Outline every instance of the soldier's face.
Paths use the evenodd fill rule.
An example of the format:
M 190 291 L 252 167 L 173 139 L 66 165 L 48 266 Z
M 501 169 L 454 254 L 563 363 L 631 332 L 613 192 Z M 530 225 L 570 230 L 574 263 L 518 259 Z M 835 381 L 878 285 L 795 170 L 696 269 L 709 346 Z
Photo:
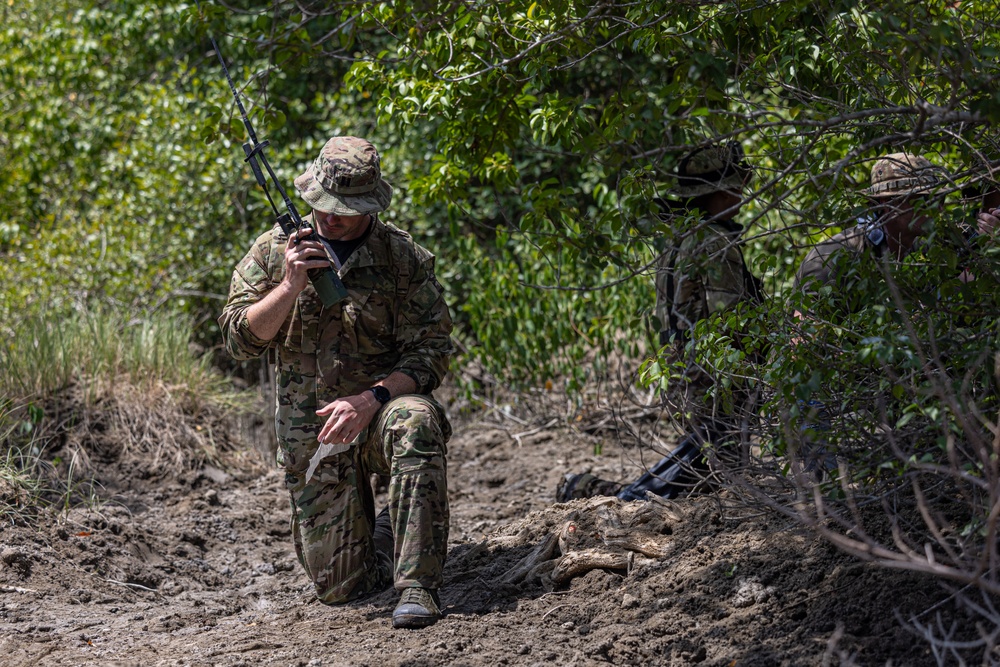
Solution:
M 931 221 L 931 215 L 936 209 L 935 203 L 926 201 L 921 197 L 909 197 L 893 200 L 883 200 L 880 204 L 880 212 L 884 227 L 887 233 L 903 240 L 911 240 L 923 235 L 927 230 Z
M 894 199 L 885 199 L 878 202 L 877 209 L 877 213 L 883 224 L 890 226 L 898 227 L 901 229 L 906 229 L 913 216 L 913 207 L 911 202 L 904 198 L 898 198 Z
M 355 216 L 344 216 L 313 209 L 313 219 L 320 235 L 330 240 L 341 241 L 349 241 L 359 238 L 366 232 L 370 219 L 370 215 L 366 214 Z
M 714 192 L 708 195 L 704 203 L 705 211 L 708 215 L 713 216 L 719 215 L 723 213 L 727 213 L 727 217 L 733 218 L 739 214 L 742 204 L 742 198 L 739 192 L 725 190 Z

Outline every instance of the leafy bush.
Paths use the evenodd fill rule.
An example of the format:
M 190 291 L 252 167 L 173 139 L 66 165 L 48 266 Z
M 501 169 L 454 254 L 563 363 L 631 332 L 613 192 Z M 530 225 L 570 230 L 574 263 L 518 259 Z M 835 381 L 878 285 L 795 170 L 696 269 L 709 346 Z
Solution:
M 716 381 L 694 405 L 693 411 L 731 410 L 737 395 L 749 386 L 759 391 L 764 400 L 744 413 L 757 453 L 747 462 L 754 474 L 746 478 L 744 468 L 731 467 L 725 475 L 734 486 L 748 490 L 755 498 L 795 517 L 841 548 L 885 566 L 919 571 L 992 597 L 1000 593 L 998 534 L 1000 399 L 1000 292 L 997 288 L 1000 248 L 995 240 L 980 239 L 970 247 L 954 237 L 960 206 L 940 213 L 925 243 L 899 263 L 840 254 L 840 282 L 808 298 L 792 291 L 757 308 L 734 309 L 698 324 L 688 362 L 711 370 Z M 685 378 L 663 354 L 644 365 L 644 380 L 667 388 Z M 980 603 L 965 598 L 968 608 L 994 628 L 999 619 Z M 773 491 L 791 483 L 793 503 Z M 802 320 L 791 315 L 794 309 L 809 314 Z M 989 651 L 988 637 L 975 646 Z

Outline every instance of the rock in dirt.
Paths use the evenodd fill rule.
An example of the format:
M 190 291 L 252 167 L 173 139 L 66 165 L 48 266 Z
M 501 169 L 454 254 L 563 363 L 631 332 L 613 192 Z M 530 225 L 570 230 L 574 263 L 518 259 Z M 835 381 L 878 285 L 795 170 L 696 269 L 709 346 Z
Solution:
M 738 608 L 748 607 L 754 604 L 760 604 L 767 601 L 773 592 L 773 588 L 763 586 L 757 579 L 751 578 L 752 579 L 741 580 L 737 587 L 732 600 L 733 605 Z
M 200 471 L 200 475 L 205 478 L 218 485 L 223 486 L 227 484 L 231 478 L 229 474 L 219 469 L 212 466 L 206 466 Z
M 639 598 L 637 596 L 627 593 L 623 597 L 621 606 L 626 609 L 638 607 L 640 602 Z

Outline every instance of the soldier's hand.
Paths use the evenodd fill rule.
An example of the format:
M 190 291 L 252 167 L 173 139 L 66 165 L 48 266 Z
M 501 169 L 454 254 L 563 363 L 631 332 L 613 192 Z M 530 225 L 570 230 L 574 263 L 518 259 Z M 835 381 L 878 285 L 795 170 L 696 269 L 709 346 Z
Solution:
M 382 406 L 368 390 L 361 394 L 346 397 L 335 400 L 326 406 L 317 410 L 317 415 L 327 419 L 318 437 L 319 442 L 328 444 L 347 443 L 352 443 L 368 425 Z
M 289 237 L 285 250 L 285 272 L 284 279 L 296 292 L 302 292 L 309 280 L 307 272 L 311 269 L 329 266 L 329 262 L 322 246 L 318 241 L 301 240 L 312 232 L 311 228 L 304 227 Z
M 991 238 L 995 238 L 1000 228 L 1000 208 L 994 208 L 988 211 L 981 211 L 977 216 L 978 228 L 978 232 Z

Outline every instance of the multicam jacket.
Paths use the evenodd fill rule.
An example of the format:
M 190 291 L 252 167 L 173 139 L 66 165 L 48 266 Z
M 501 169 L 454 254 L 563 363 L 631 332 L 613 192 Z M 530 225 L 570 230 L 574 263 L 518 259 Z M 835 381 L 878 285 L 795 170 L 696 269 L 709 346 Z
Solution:
M 860 224 L 838 233 L 814 246 L 799 266 L 796 275 L 796 286 L 804 294 L 811 295 L 815 300 L 809 307 L 825 318 L 832 317 L 836 321 L 849 315 L 859 313 L 867 306 L 877 303 L 891 303 L 882 272 L 887 266 L 882 266 L 882 261 L 887 259 L 885 235 L 880 228 L 871 228 L 866 224 Z M 820 298 L 821 287 L 831 287 L 829 295 Z
M 656 315 L 661 327 L 660 337 L 662 345 L 678 334 L 682 337 L 694 327 L 696 322 L 742 301 L 758 301 L 761 297 L 760 281 L 747 270 L 741 247 L 740 237 L 743 231 L 742 226 L 732 221 L 716 221 L 706 225 L 697 233 L 688 235 L 677 248 L 662 255 L 658 263 L 656 273 L 656 292 L 657 296 Z
M 373 217 L 373 227 L 367 240 L 353 252 L 338 273 L 348 291 L 348 299 L 324 309 L 311 283 L 300 294 L 293 309 L 273 341 L 260 339 L 248 329 L 247 311 L 283 279 L 286 235 L 276 226 L 259 237 L 234 271 L 228 300 L 219 321 L 227 351 L 236 359 L 248 359 L 276 349 L 277 390 L 276 431 L 289 467 L 304 468 L 308 461 L 287 459 L 289 454 L 298 460 L 315 450 L 323 419 L 315 415 L 317 409 L 340 397 L 358 394 L 396 370 L 414 378 L 418 393 L 427 394 L 439 386 L 454 350 L 450 337 L 452 323 L 440 286 L 433 274 L 434 256 L 413 241 L 408 234 Z
M 821 287 L 827 285 L 836 285 L 838 278 L 836 262 L 841 261 L 840 252 L 850 253 L 852 257 L 858 257 L 864 252 L 867 246 L 864 233 L 862 227 L 858 226 L 841 232 L 813 247 L 799 266 L 796 275 L 796 285 L 805 291 L 814 293 Z

